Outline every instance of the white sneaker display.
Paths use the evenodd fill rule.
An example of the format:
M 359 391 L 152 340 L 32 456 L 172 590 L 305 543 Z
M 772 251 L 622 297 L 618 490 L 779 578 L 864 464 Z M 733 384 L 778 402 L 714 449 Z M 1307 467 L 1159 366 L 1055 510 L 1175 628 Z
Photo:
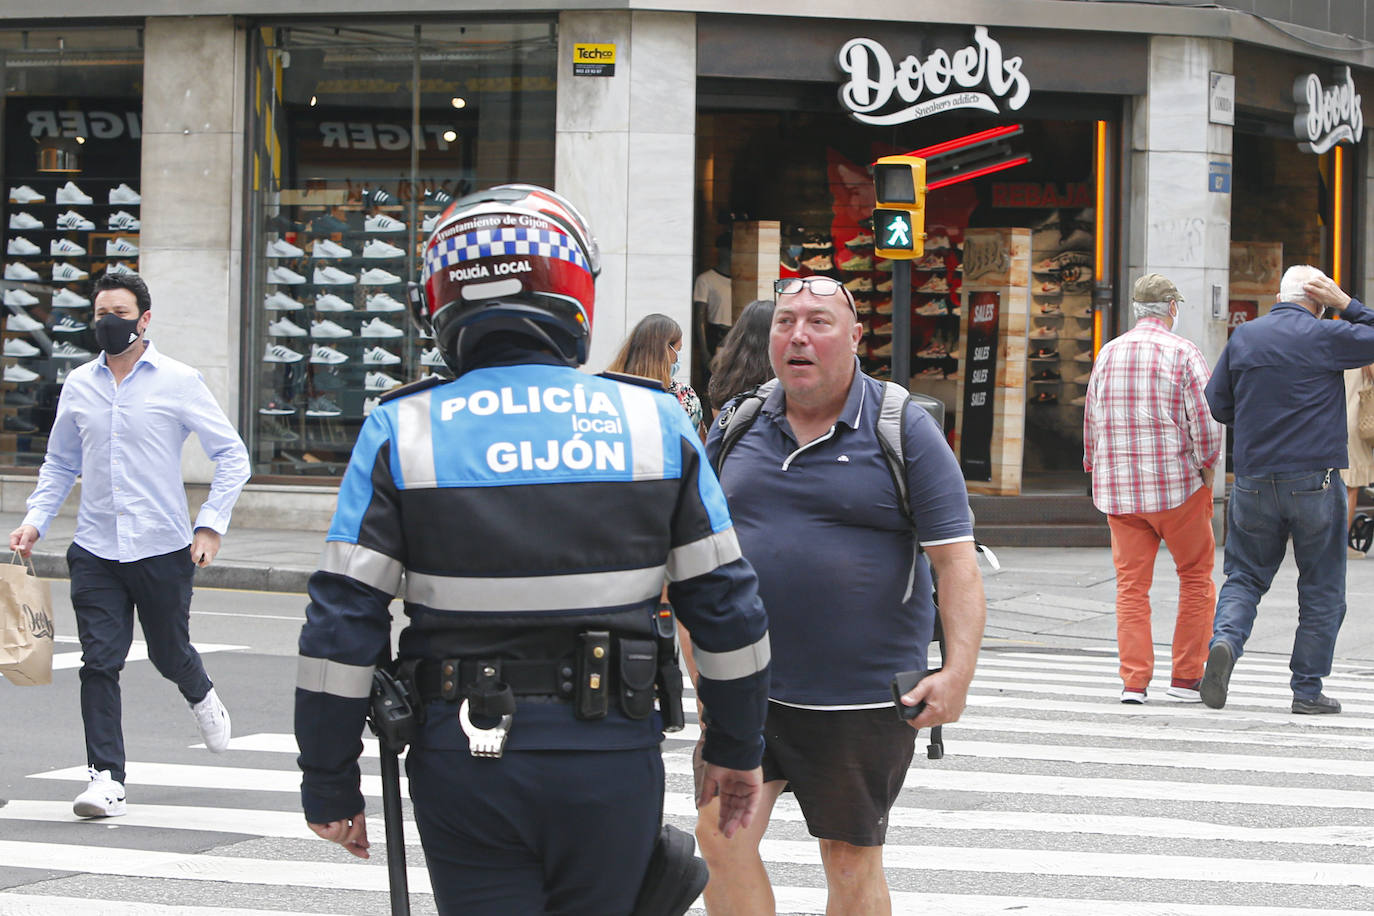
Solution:
M 23 289 L 13 289 L 4 291 L 3 300 L 4 306 L 14 306 L 25 307 L 34 305 L 39 302 L 38 298 Z
M 55 196 L 55 203 L 59 205 L 65 204 L 70 205 L 88 205 L 93 203 L 93 199 L 82 191 L 74 182 L 70 181 L 57 189 Z
M 365 389 L 371 391 L 386 391 L 401 385 L 400 381 L 382 372 L 378 372 L 368 371 L 365 377 Z
M 24 332 L 26 333 L 44 329 L 43 323 L 24 313 L 14 313 L 9 315 L 6 324 L 6 330 L 17 332 Z
M 281 337 L 301 337 L 306 336 L 307 332 L 305 329 L 293 323 L 287 318 L 284 317 L 268 324 L 268 332 L 270 336 Z
M 4 279 L 10 280 L 29 281 L 35 281 L 39 279 L 39 275 L 34 271 L 22 263 L 15 262 L 6 265 L 4 273 Z
M 53 239 L 50 243 L 50 253 L 52 256 L 73 257 L 78 257 L 83 256 L 87 253 L 85 248 L 78 244 L 67 239 Z
M 304 308 L 304 304 L 280 291 L 276 291 L 266 297 L 264 301 L 264 308 L 269 310 L 290 311 L 298 310 Z
M 228 748 L 231 736 L 231 722 L 229 714 L 212 687 L 207 694 L 200 702 L 190 705 L 200 734 L 208 750 L 214 753 L 221 753 Z
M 375 239 L 368 242 L 362 250 L 362 257 L 372 259 L 395 258 L 404 256 L 405 250 L 379 239 Z
M 366 348 L 362 362 L 366 365 L 395 365 L 401 362 L 401 358 L 382 347 L 378 346 Z
M 108 275 L 134 275 L 138 272 L 132 266 L 124 262 L 115 262 L 107 265 L 105 273 Z
M 88 273 L 72 264 L 67 262 L 53 263 L 51 272 L 53 281 L 58 282 L 71 282 L 88 278 Z
M 9 188 L 9 203 L 25 204 L 43 202 L 46 198 L 27 185 Z
M 305 358 L 303 354 L 283 345 L 268 343 L 263 358 L 263 362 L 292 363 L 298 362 Z
M 312 417 L 334 417 L 342 415 L 342 410 L 329 398 L 322 395 L 309 399 L 305 416 Z
M 311 257 L 316 258 L 350 258 L 354 255 L 351 250 L 328 239 L 319 239 L 313 243 Z
M 423 350 L 420 362 L 422 366 L 440 367 L 445 365 L 438 347 L 434 347 Z
M 433 232 L 436 225 L 441 214 L 435 213 L 424 219 L 422 223 L 422 231 L 427 234 Z
M 6 366 L 3 372 L 3 381 L 9 383 L 29 383 L 39 378 L 39 374 L 18 365 Z
M 139 247 L 128 239 L 121 237 L 111 240 L 107 240 L 105 252 L 108 257 L 122 257 L 137 256 L 139 253 Z
M 10 239 L 7 246 L 7 254 L 18 256 L 27 256 L 39 254 L 42 248 L 21 236 Z
M 70 290 L 63 289 L 53 295 L 51 303 L 53 308 L 59 308 L 72 309 L 89 307 L 90 303 L 89 300 Z
M 406 227 L 404 223 L 391 217 L 381 214 L 366 217 L 364 224 L 364 231 L 371 233 L 398 233 L 406 231 Z
M 383 269 L 377 268 L 371 268 L 363 271 L 360 277 L 361 283 L 365 285 L 378 286 L 394 285 L 402 282 L 402 278 Z
M 380 397 L 370 397 L 365 399 L 363 406 L 363 414 L 365 417 L 370 415 L 380 404 Z
M 370 312 L 390 312 L 403 311 L 406 307 L 387 293 L 383 292 L 367 297 L 366 302 L 366 310 Z
M 54 333 L 75 333 L 86 330 L 88 326 L 86 323 L 77 321 L 69 315 L 65 315 L 54 324 L 52 329 Z
M 39 348 L 19 338 L 9 338 L 4 341 L 3 350 L 3 357 L 26 358 L 35 356 L 41 352 Z
M 333 339 L 349 337 L 353 336 L 352 331 L 347 329 L 328 319 L 312 321 L 310 336 L 316 339 Z
M 361 325 L 360 336 L 364 338 L 394 338 L 404 336 L 404 331 L 388 324 L 380 318 L 375 318 Z
M 96 771 L 93 767 L 88 767 L 90 782 L 87 788 L 73 801 L 73 812 L 80 817 L 112 817 L 126 814 L 126 798 L 124 786 L 112 778 L 109 770 Z
M 107 224 L 109 229 L 116 231 L 138 231 L 141 227 L 141 221 L 136 217 L 124 211 L 118 211 L 107 218 Z
M 317 267 L 314 269 L 313 282 L 317 285 L 352 285 L 357 281 L 355 276 L 337 268 L 330 266 L 322 268 Z
M 52 358 L 65 359 L 85 359 L 90 358 L 93 354 L 89 351 L 64 341 L 58 343 L 53 346 L 51 353 Z
M 8 225 L 10 229 L 22 230 L 43 229 L 43 222 L 26 212 L 19 212 L 11 215 Z
M 353 311 L 353 304 L 332 293 L 326 293 L 316 296 L 315 303 L 315 307 L 317 311 L 326 312 L 338 312 Z
M 283 266 L 274 266 L 267 271 L 266 282 L 271 284 L 286 285 L 293 285 L 305 283 L 305 277 Z
M 108 196 L 108 203 L 111 205 L 134 205 L 141 204 L 141 195 L 125 183 L 121 183 L 118 187 L 110 190 Z
M 95 224 L 90 220 L 75 211 L 69 210 L 59 215 L 55 224 L 56 230 L 65 230 L 88 231 L 94 230 Z
M 301 257 L 305 254 L 302 249 L 282 239 L 277 239 L 268 243 L 266 247 L 266 258 L 290 258 Z
M 347 361 L 347 356 L 337 349 L 328 346 L 316 344 L 312 348 L 310 362 L 314 364 L 326 364 L 330 365 L 339 364 Z

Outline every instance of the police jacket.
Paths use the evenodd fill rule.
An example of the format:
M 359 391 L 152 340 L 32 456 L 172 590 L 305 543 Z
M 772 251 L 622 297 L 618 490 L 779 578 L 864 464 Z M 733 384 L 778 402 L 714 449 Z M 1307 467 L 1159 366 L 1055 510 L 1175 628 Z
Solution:
M 389 652 L 390 602 L 401 593 L 409 623 L 400 636 L 400 658 L 542 658 L 573 647 L 579 630 L 647 633 L 666 576 L 673 604 L 692 637 L 699 673 L 698 696 L 712 716 L 703 755 L 713 764 L 747 770 L 760 764 L 770 656 L 766 620 L 752 568 L 742 557 L 720 487 L 682 408 L 666 393 L 586 374 L 527 352 L 520 363 L 473 369 L 452 381 L 415 389 L 383 402 L 364 423 L 343 481 L 320 567 L 310 578 L 308 615 L 299 640 L 296 723 L 305 817 L 316 824 L 351 817 L 363 810 L 358 763 L 372 672 Z M 605 719 L 578 720 L 569 702 L 532 696 L 519 699 L 506 751 L 651 748 L 663 738 L 658 715 L 632 721 L 612 703 Z M 417 747 L 468 752 L 454 703 L 430 702 Z

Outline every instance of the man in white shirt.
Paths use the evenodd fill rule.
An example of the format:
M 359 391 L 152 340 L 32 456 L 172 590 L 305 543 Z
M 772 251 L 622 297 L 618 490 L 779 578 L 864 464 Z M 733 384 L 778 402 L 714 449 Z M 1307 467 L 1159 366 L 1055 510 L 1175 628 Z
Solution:
M 251 474 L 247 449 L 195 369 L 159 353 L 144 336 L 151 319 L 149 291 L 137 274 L 106 274 L 94 286 L 94 333 L 103 353 L 70 372 L 63 387 L 44 460 L 22 524 L 10 534 L 10 549 L 28 557 L 36 541 L 44 535 L 79 475 L 83 485 L 75 535 L 67 554 L 72 596 L 82 648 L 81 705 L 91 783 L 74 802 L 74 812 L 81 817 L 113 817 L 126 813 L 119 676 L 132 641 L 135 608 L 147 643 L 149 658 L 162 676 L 174 682 L 192 708 L 201 735 L 210 751 L 224 751 L 230 738 L 230 719 L 189 639 L 189 609 L 194 568 L 213 562 L 238 495 Z M 182 444 L 193 431 L 216 467 L 209 495 L 191 528 L 181 470 Z

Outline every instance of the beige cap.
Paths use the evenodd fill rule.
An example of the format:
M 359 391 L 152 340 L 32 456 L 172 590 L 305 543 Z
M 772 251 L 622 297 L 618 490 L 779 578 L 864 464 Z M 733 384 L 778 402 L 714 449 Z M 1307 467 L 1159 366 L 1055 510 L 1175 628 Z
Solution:
M 1173 282 L 1160 274 L 1152 273 L 1141 276 L 1134 284 L 1132 297 L 1133 301 L 1142 303 L 1153 302 L 1165 302 L 1171 299 L 1181 301 L 1186 301 Z

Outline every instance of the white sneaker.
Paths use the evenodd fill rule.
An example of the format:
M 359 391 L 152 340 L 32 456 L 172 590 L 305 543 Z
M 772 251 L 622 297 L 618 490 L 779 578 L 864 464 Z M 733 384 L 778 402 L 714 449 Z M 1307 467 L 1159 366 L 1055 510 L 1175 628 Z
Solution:
M 214 753 L 221 753 L 228 748 L 231 736 L 231 722 L 229 714 L 212 687 L 201 701 L 190 706 L 195 718 L 198 729 L 207 749 Z
M 365 378 L 365 389 L 371 391 L 386 391 L 401 385 L 400 381 L 382 372 L 367 372 Z
M 4 341 L 3 348 L 3 357 L 26 358 L 35 356 L 41 352 L 39 348 L 19 338 L 9 338 Z M 12 321 L 10 327 L 14 327 Z
M 319 239 L 313 243 L 311 257 L 316 258 L 350 258 L 354 255 L 351 250 L 328 239 Z
M 360 282 L 365 285 L 378 286 L 394 285 L 402 282 L 402 278 L 383 269 L 377 268 L 372 268 L 363 271 L 360 277 Z
M 82 191 L 74 182 L 70 181 L 57 189 L 55 196 L 55 203 L 59 205 L 65 204 L 72 205 L 88 205 L 93 203 L 93 199 Z
M 89 327 L 86 323 L 75 320 L 69 315 L 65 315 L 55 323 L 52 329 L 54 333 L 77 333 L 85 330 Z
M 283 317 L 275 321 L 268 324 L 268 332 L 270 336 L 281 337 L 305 337 L 308 331 L 292 322 L 287 318 Z
M 51 303 L 53 308 L 59 308 L 72 309 L 89 307 L 90 303 L 89 300 L 70 290 L 65 288 L 53 295 Z
M 347 361 L 347 356 L 340 351 L 332 347 L 317 344 L 312 347 L 312 352 L 310 360 L 311 364 L 339 364 Z
M 93 231 L 96 225 L 90 220 L 75 211 L 69 211 L 59 215 L 56 221 L 55 228 L 59 230 Z
M 6 330 L 10 331 L 26 333 L 44 329 L 44 324 L 28 315 L 21 313 L 14 313 L 9 316 L 6 325 Z
M 439 218 L 441 214 L 435 213 L 424 219 L 422 223 L 422 231 L 427 234 L 432 232 L 436 226 Z
M 4 306 L 11 306 L 26 307 L 34 305 L 39 302 L 38 298 L 25 290 L 21 289 L 13 289 L 4 291 L 3 300 Z
M 109 770 L 96 771 L 93 767 L 88 767 L 90 782 L 87 788 L 73 801 L 73 812 L 80 817 L 111 817 L 124 815 L 126 811 L 125 789 L 122 784 L 112 779 Z
M 105 274 L 110 276 L 121 275 L 137 275 L 136 269 L 128 263 L 118 261 L 107 265 Z
M 26 184 L 9 189 L 9 202 L 13 203 L 24 204 L 42 202 L 46 199 L 44 195 L 38 193 Z
M 124 257 L 137 256 L 139 253 L 139 247 L 127 238 L 120 237 L 115 239 L 106 241 L 106 253 L 107 257 Z
M 107 224 L 109 229 L 116 231 L 138 231 L 141 227 L 141 220 L 125 211 L 120 210 L 108 217 Z
M 344 312 L 353 310 L 353 304 L 332 293 L 326 293 L 315 296 L 315 307 L 317 311 L 326 312 Z
M 50 241 L 50 254 L 55 257 L 59 256 L 64 257 L 78 257 L 83 256 L 87 253 L 85 248 L 78 244 L 68 239 L 54 239 Z
M 141 195 L 125 183 L 121 183 L 119 186 L 109 191 L 108 202 L 111 205 L 135 205 L 141 203 Z
M 89 274 L 85 271 L 68 262 L 54 262 L 52 266 L 52 279 L 56 282 L 71 282 L 88 278 Z
M 9 221 L 9 229 L 24 230 L 42 229 L 44 223 L 26 212 L 19 212 L 11 215 Z
M 363 414 L 365 417 L 370 415 L 380 404 L 380 397 L 369 397 L 364 400 L 363 409 Z
M 317 285 L 352 285 L 357 281 L 355 276 L 332 266 L 322 268 L 318 267 L 314 268 L 313 282 Z
M 1180 686 L 1171 685 L 1166 689 L 1166 695 L 1171 698 L 1181 702 L 1194 703 L 1200 703 L 1202 700 L 1199 689 Z
M 394 338 L 404 336 L 404 331 L 388 324 L 380 318 L 375 318 L 365 323 L 360 327 L 360 336 L 364 338 Z
M 274 266 L 267 271 L 266 282 L 270 284 L 287 285 L 294 285 L 306 283 L 305 277 L 283 266 Z
M 363 359 L 364 365 L 393 365 L 401 363 L 401 358 L 380 346 L 366 348 Z
M 18 365 L 6 366 L 3 372 L 3 381 L 9 383 L 29 383 L 39 378 L 39 374 Z
M 21 263 L 16 262 L 7 264 L 4 273 L 4 279 L 8 280 L 31 281 L 35 281 L 39 279 L 39 275 L 30 268 Z
M 1121 703 L 1131 705 L 1143 705 L 1147 699 L 1147 693 L 1145 689 L 1138 690 L 1127 688 L 1122 690 L 1120 697 Z
M 419 363 L 424 366 L 441 367 L 445 365 L 438 346 L 424 350 Z
M 372 259 L 395 258 L 405 256 L 405 250 L 379 239 L 375 239 L 368 242 L 362 250 L 362 257 Z
M 370 312 L 393 312 L 405 310 L 405 305 L 384 292 L 367 297 L 366 302 L 366 310 Z
M 292 258 L 304 256 L 304 251 L 300 248 L 282 239 L 277 239 L 268 243 L 266 247 L 266 258 Z
M 406 231 L 406 227 L 404 223 L 391 217 L 381 214 L 366 217 L 364 224 L 364 231 L 371 233 L 398 233 Z
M 59 359 L 89 359 L 93 354 L 89 351 L 64 341 L 55 344 L 52 348 L 51 354 L 52 358 Z
M 24 237 L 20 236 L 9 240 L 7 247 L 7 254 L 18 256 L 29 256 L 41 253 L 41 248 Z
M 266 347 L 263 359 L 264 362 L 291 363 L 299 362 L 304 359 L 304 355 L 283 345 L 269 343 Z
M 277 291 L 265 297 L 264 304 L 264 308 L 269 310 L 290 311 L 298 310 L 304 308 L 304 304 L 281 291 Z
M 312 321 L 310 336 L 316 339 L 327 339 L 353 337 L 352 331 L 347 329 L 328 319 Z

